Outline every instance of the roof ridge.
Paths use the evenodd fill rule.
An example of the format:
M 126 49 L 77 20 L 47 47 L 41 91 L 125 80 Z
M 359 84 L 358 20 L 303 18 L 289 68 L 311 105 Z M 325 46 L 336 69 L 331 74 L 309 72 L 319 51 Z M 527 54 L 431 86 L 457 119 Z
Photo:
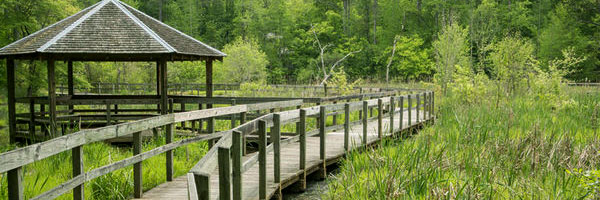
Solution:
M 73 23 L 51 39 L 51 40 L 47 42 L 36 50 L 37 52 L 41 52 L 45 51 L 48 47 L 56 43 L 59 39 L 63 37 L 70 32 L 88 18 L 92 15 L 94 14 L 112 0 L 102 0 L 104 1 L 98 3 L 95 7 L 83 16 Z
M 226 54 L 198 40 L 176 29 L 150 16 L 145 13 L 138 10 L 122 2 L 121 3 L 121 5 L 128 7 L 136 11 L 142 15 L 147 17 L 152 20 L 172 30 L 178 33 L 183 36 L 188 38 L 206 47 L 207 48 L 217 52 L 223 55 L 224 56 L 226 56 Z M 121 2 L 119 0 L 115 0 L 117 1 Z
M 23 40 L 27 39 L 36 35 L 61 23 L 69 19 L 70 19 L 78 14 L 86 11 L 91 9 L 101 3 L 101 1 L 95 4 L 80 11 L 55 23 L 41 29 L 18 40 L 7 45 L 1 48 L 0 47 L 0 51 L 4 50 L 4 49 L 12 46 L 18 43 Z
M 170 45 L 165 41 L 156 33 L 142 22 L 128 10 L 123 7 L 124 2 L 123 4 L 118 0 L 108 0 L 110 1 L 114 4 L 130 18 L 139 26 L 158 42 L 160 44 L 169 51 L 172 52 L 177 52 L 177 50 Z

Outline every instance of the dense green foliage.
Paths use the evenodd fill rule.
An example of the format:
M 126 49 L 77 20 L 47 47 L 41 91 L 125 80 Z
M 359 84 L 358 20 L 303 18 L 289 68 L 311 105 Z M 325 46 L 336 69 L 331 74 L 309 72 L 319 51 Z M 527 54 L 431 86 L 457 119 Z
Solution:
M 406 81 L 432 80 L 434 73 L 441 73 L 444 79 L 453 79 L 443 71 L 458 64 L 476 74 L 483 73 L 491 76 L 496 72 L 491 65 L 494 61 L 492 52 L 506 36 L 523 39 L 530 46 L 531 56 L 537 60 L 541 69 L 547 70 L 550 62 L 556 59 L 562 59 L 562 51 L 569 49 L 586 60 L 573 66 L 566 78 L 576 81 L 600 81 L 600 3 L 596 0 L 478 0 L 474 1 L 414 0 L 362 0 L 352 1 L 276 0 L 254 1 L 230 0 L 126 0 L 125 2 L 204 42 L 228 53 L 234 53 L 224 65 L 240 67 L 240 58 L 250 58 L 266 67 L 266 82 L 271 83 L 319 83 L 325 75 L 343 68 L 349 79 L 383 80 L 388 74 L 389 79 Z M 4 46 L 97 2 L 97 0 L 0 0 L 0 25 L 0 46 Z M 92 82 L 155 82 L 154 63 L 105 63 L 78 63 L 75 69 L 77 84 L 85 86 Z M 45 91 L 45 63 L 35 62 L 21 62 L 17 72 L 19 95 L 36 95 Z M 203 67 L 198 63 L 173 63 L 169 69 L 170 82 L 204 82 Z M 446 27 L 460 28 L 460 41 L 446 40 L 438 35 L 448 31 Z M 456 60 L 450 59 L 441 63 L 439 58 L 444 53 L 444 48 L 448 49 L 459 48 L 464 50 L 454 56 Z M 219 83 L 249 81 L 240 77 L 233 79 L 227 76 L 216 76 L 214 82 Z M 59 83 L 64 83 L 65 67 L 62 63 L 59 67 Z M 234 50 L 241 44 L 250 44 L 254 51 Z M 329 68 L 350 52 L 354 52 L 333 69 Z M 322 56 L 317 40 L 324 47 Z M 5 78 L 1 75 L 0 84 L 4 85 Z M 257 57 L 256 52 L 263 56 Z

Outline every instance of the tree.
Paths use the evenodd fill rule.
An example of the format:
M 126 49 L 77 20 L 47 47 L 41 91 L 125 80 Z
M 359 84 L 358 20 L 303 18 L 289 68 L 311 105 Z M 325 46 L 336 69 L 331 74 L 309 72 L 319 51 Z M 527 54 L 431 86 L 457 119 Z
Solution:
M 251 39 L 244 40 L 239 36 L 235 41 L 225 46 L 223 50 L 228 55 L 223 62 L 223 69 L 229 80 L 234 83 L 241 83 L 259 81 L 263 81 L 266 79 L 267 73 L 266 67 L 269 63 L 265 54 L 259 48 L 258 41 Z
M 433 42 L 434 53 L 436 61 L 436 72 L 435 79 L 438 84 L 441 85 L 443 94 L 447 94 L 448 88 L 448 84 L 452 82 L 453 73 L 456 71 L 456 66 L 458 65 L 463 67 L 471 65 L 469 55 L 468 34 L 468 30 L 455 23 L 454 24 L 445 26 L 438 36 L 437 40 Z
M 405 36 L 397 36 L 391 48 L 386 49 L 383 55 L 390 55 L 391 50 L 391 55 L 388 59 L 388 63 L 386 67 L 386 82 L 389 81 L 389 73 L 393 76 L 401 76 L 404 81 L 409 81 L 409 79 L 416 79 L 424 75 L 428 75 L 432 74 L 433 70 L 432 68 L 433 64 L 429 57 L 430 53 L 429 50 L 423 47 L 424 41 L 417 35 L 409 37 Z
M 493 78 L 497 81 L 499 94 L 502 87 L 506 94 L 515 94 L 517 90 L 521 88 L 525 83 L 529 84 L 530 78 L 530 73 L 534 71 L 537 67 L 537 62 L 534 57 L 534 46 L 530 41 L 517 36 L 508 35 L 502 40 L 490 46 L 491 50 L 489 58 L 493 66 Z

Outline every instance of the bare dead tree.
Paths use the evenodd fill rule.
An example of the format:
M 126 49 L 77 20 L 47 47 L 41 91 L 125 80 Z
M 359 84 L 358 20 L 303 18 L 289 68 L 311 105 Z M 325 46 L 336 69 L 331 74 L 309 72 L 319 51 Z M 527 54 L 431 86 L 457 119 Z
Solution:
M 398 36 L 397 35 L 394 39 L 393 44 L 392 53 L 388 61 L 386 68 L 386 83 L 389 83 L 389 71 L 390 71 L 389 69 L 395 55 L 395 51 L 396 49 Z
M 327 43 L 324 47 L 321 43 L 318 37 L 313 25 L 311 23 L 311 29 L 315 37 L 315 39 L 320 51 L 321 69 L 323 73 L 323 77 L 324 77 L 320 84 L 321 85 L 323 85 L 327 80 L 330 76 L 331 72 L 343 61 L 348 57 L 353 54 L 360 52 L 361 50 L 350 52 L 340 59 L 338 60 L 327 70 L 327 68 L 324 61 L 324 56 L 325 50 L 329 47 L 333 45 Z

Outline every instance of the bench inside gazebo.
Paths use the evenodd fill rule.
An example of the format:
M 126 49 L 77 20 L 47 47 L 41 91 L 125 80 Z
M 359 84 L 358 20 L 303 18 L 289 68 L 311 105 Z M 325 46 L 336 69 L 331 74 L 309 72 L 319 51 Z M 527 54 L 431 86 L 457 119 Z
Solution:
M 6 59 L 7 69 L 7 81 L 10 142 L 26 139 L 39 141 L 58 136 L 79 125 L 92 126 L 101 126 L 130 120 L 134 120 L 168 113 L 172 103 L 194 103 L 200 107 L 211 108 L 213 104 L 198 96 L 169 96 L 167 92 L 167 62 L 196 61 L 204 62 L 206 67 L 206 97 L 212 97 L 212 63 L 216 60 L 222 60 L 225 54 L 117 0 L 104 0 L 22 39 L 0 49 L 0 59 Z M 78 95 L 73 92 L 73 62 L 156 62 L 156 72 L 157 76 L 156 95 Z M 47 62 L 48 96 L 32 97 L 15 97 L 15 72 L 18 60 L 35 60 Z M 67 95 L 56 95 L 55 63 L 60 61 L 67 62 L 68 90 Z M 16 104 L 23 104 L 25 108 L 29 107 L 29 113 L 16 113 Z M 119 108 L 118 105 L 147 105 L 142 108 Z M 208 129 L 214 128 L 214 120 L 209 120 Z M 90 105 L 99 106 L 105 106 L 101 109 L 90 109 Z M 185 109 L 184 105 L 179 109 Z

